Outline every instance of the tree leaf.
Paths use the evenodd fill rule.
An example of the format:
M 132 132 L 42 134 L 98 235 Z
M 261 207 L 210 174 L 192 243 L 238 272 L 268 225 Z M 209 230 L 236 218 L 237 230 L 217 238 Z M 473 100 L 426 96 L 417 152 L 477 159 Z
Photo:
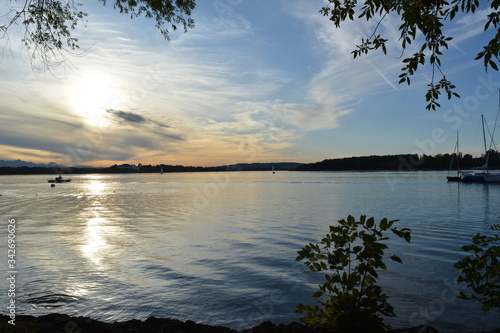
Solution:
M 403 262 L 401 258 L 395 255 L 393 255 L 389 258 L 392 260 L 398 262 L 402 264 Z
M 372 217 L 370 218 L 366 221 L 366 227 L 370 229 L 373 228 L 374 224 L 374 218 Z

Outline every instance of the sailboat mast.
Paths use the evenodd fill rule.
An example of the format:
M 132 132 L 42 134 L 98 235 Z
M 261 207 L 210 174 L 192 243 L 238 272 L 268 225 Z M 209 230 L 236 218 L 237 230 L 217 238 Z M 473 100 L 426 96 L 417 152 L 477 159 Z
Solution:
M 457 140 L 456 144 L 457 148 L 457 176 L 460 172 L 459 162 L 460 158 L 459 143 L 459 138 L 458 129 L 457 132 Z
M 484 121 L 484 115 L 481 115 L 482 119 L 483 138 L 484 142 L 485 154 L 486 164 L 485 164 L 487 172 L 488 172 L 489 169 L 488 164 L 488 154 L 486 142 L 485 130 Z

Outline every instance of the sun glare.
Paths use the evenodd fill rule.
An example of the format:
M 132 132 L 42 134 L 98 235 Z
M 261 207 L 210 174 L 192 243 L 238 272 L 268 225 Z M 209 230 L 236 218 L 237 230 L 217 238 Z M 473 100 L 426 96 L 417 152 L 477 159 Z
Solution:
M 111 78 L 105 75 L 97 74 L 83 76 L 77 79 L 74 84 L 69 87 L 68 96 L 70 103 L 77 114 L 85 118 L 88 123 L 97 126 L 103 126 L 106 122 L 107 109 L 116 108 L 119 103 L 119 93 L 115 81 Z
M 87 184 L 86 183 L 86 187 L 88 191 L 87 193 L 91 195 L 95 195 L 104 194 L 107 188 L 107 186 L 105 183 L 98 181 L 100 180 L 95 181 L 93 180 Z

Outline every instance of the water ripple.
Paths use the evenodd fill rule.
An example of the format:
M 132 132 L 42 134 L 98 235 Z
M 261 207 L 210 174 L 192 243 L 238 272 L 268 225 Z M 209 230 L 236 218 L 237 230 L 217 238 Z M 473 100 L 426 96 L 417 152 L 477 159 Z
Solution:
M 399 253 L 405 264 L 390 263 L 386 272 L 381 273 L 380 281 L 399 317 L 389 320 L 396 327 L 410 326 L 417 318 L 446 332 L 461 330 L 477 331 L 496 328 L 498 313 L 482 314 L 477 304 L 447 298 L 458 274 L 452 264 L 464 255 L 460 248 L 477 232 L 486 232 L 491 224 L 498 223 L 500 186 L 450 184 L 445 181 L 445 173 L 292 173 L 237 172 L 233 173 L 174 174 L 84 175 L 72 177 L 74 181 L 50 189 L 44 176 L 4 177 L 0 187 L 0 216 L 18 220 L 20 287 L 19 303 L 23 313 L 38 315 L 56 311 L 108 321 L 144 319 L 151 315 L 247 329 L 264 320 L 287 323 L 299 318 L 294 312 L 296 303 L 314 303 L 311 295 L 323 278 L 323 274 L 305 274 L 303 264 L 295 262 L 296 251 L 309 242 L 317 243 L 338 219 L 365 214 L 377 218 L 400 219 L 399 226 L 412 228 L 413 234 L 412 245 L 393 239 L 388 241 L 390 252 Z M 0 230 L 0 238 L 5 239 L 6 230 Z

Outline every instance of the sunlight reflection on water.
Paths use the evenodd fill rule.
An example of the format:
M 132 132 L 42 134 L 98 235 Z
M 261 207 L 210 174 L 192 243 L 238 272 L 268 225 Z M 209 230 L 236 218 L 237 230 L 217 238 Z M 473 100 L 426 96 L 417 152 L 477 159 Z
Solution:
M 399 328 L 419 319 L 446 331 L 490 329 L 498 325 L 496 314 L 482 315 L 477 304 L 452 299 L 432 317 L 424 310 L 434 306 L 447 286 L 457 275 L 452 266 L 462 255 L 460 248 L 477 232 L 484 232 L 492 223 L 498 223 L 500 186 L 447 183 L 444 173 L 350 173 L 236 172 L 232 173 L 75 175 L 72 182 L 49 188 L 44 176 L 0 177 L 0 214 L 4 219 L 15 217 L 19 222 L 19 268 L 22 273 L 19 301 L 22 313 L 39 315 L 56 311 L 74 315 L 84 315 L 107 321 L 144 319 L 151 315 L 247 329 L 263 320 L 286 323 L 299 318 L 294 312 L 296 303 L 312 303 L 310 296 L 322 277 L 304 274 L 302 265 L 294 262 L 296 252 L 306 243 L 319 241 L 335 221 L 351 214 L 400 219 L 399 226 L 413 228 L 413 240 L 410 246 L 390 239 L 390 249 L 401 254 L 405 263 L 390 265 L 390 271 L 382 273 L 381 280 L 399 317 L 390 322 Z M 388 179 L 393 180 L 394 192 L 388 184 Z

